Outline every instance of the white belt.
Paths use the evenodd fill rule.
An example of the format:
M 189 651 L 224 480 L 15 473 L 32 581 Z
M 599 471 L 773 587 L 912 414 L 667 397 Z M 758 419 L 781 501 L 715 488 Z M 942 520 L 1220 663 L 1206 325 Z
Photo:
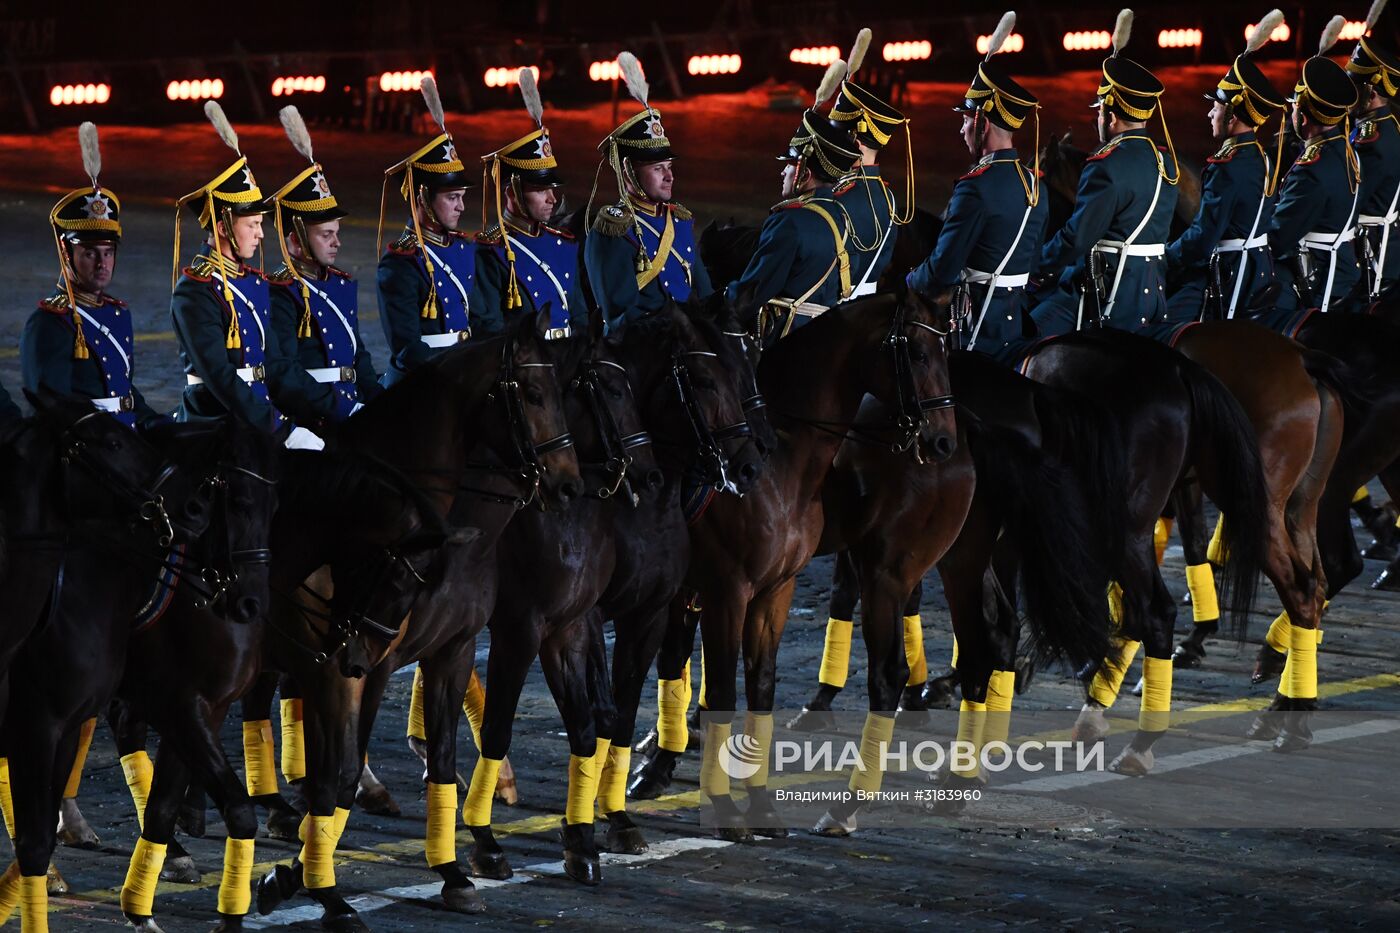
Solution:
M 1400 211 L 1393 211 L 1385 216 L 1373 215 L 1359 215 L 1357 219 L 1357 223 L 1362 226 L 1388 226 L 1400 219 Z
M 968 268 L 963 270 L 963 281 L 972 284 L 992 284 L 992 288 L 1006 288 L 1010 289 L 1025 287 L 1029 281 L 1029 273 L 1000 275 Z
M 548 341 L 567 339 L 571 336 L 571 331 L 570 326 L 566 325 L 558 328 L 551 328 L 545 331 L 543 338 Z
M 305 371 L 313 380 L 320 383 L 356 382 L 356 372 L 354 368 L 349 366 L 342 367 L 310 368 Z
M 1109 252 L 1121 255 L 1143 257 L 1160 257 L 1165 255 L 1166 248 L 1165 244 L 1125 244 L 1121 241 L 1100 241 L 1092 248 L 1096 251 L 1103 252 Z
M 1219 253 L 1234 252 L 1268 246 L 1268 234 L 1260 234 L 1247 240 L 1243 238 L 1224 239 L 1217 244 L 1215 252 Z
M 426 345 L 433 348 L 447 347 L 468 340 L 472 331 L 468 330 L 452 331 L 441 334 L 429 334 L 421 335 L 421 341 Z
M 95 407 L 100 410 L 115 413 L 124 411 L 129 412 L 134 410 L 134 400 L 131 393 L 120 397 L 107 397 L 90 399 Z
M 1342 244 L 1353 240 L 1355 233 L 1355 228 L 1348 228 L 1340 233 L 1312 232 L 1305 234 L 1300 240 L 1300 244 L 1324 251 L 1333 252 Z
M 797 303 L 792 298 L 775 298 L 766 303 L 780 310 L 786 310 L 805 317 L 814 318 L 829 310 L 829 306 L 825 306 L 810 302 Z
M 877 289 L 877 283 L 873 282 L 862 282 L 852 291 L 851 298 L 859 298 L 874 295 Z
M 261 365 L 250 367 L 241 367 L 236 370 L 237 376 L 248 384 L 265 380 L 265 367 Z M 194 374 L 187 374 L 187 385 L 200 385 L 206 381 Z

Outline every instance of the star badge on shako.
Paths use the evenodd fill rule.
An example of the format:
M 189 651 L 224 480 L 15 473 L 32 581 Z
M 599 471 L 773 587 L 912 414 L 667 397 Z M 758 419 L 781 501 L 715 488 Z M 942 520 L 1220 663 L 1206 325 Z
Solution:
M 653 139 L 657 139 L 664 138 L 665 132 L 659 117 L 654 117 L 646 123 L 646 131 L 648 136 Z
M 535 158 L 542 159 L 548 159 L 553 158 L 552 145 L 547 134 L 537 139 Z
M 111 209 L 111 201 L 99 192 L 85 197 L 84 211 L 89 219 L 104 220 L 109 218 Z
M 327 198 L 331 197 L 331 192 L 324 174 L 318 172 L 312 176 L 311 181 L 312 188 L 319 198 Z
M 257 188 L 256 182 L 250 168 L 246 166 L 242 169 L 244 176 L 244 182 L 247 189 L 251 191 Z
M 458 160 L 457 152 L 454 143 L 449 139 L 444 145 L 444 163 L 450 163 Z

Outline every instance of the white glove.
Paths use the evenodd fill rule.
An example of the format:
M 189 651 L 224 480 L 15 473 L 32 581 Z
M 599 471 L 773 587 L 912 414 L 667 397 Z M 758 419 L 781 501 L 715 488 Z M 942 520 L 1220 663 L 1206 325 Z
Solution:
M 299 426 L 294 428 L 285 442 L 285 446 L 290 449 L 323 450 L 326 442 L 317 435 L 305 428 Z
M 353 406 L 348 416 L 352 416 L 365 407 L 361 402 L 356 402 Z

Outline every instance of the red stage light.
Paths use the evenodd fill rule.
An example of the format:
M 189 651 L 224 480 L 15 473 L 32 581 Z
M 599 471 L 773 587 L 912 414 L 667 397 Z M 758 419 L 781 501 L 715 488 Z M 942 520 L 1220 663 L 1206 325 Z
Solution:
M 736 73 L 742 68 L 742 60 L 740 54 L 713 54 L 692 56 L 688 60 L 687 70 L 690 75 L 709 75 L 732 74 Z
M 790 51 L 789 60 L 793 63 L 828 66 L 840 57 L 840 49 L 837 45 L 795 48 Z
M 1081 31 L 1066 33 L 1063 39 L 1063 47 L 1068 51 L 1103 50 L 1110 49 L 1112 40 L 1110 32 L 1105 30 L 1096 31 Z
M 1179 28 L 1173 29 L 1161 30 L 1158 35 L 1158 46 L 1163 49 L 1178 48 L 1187 48 L 1200 47 L 1203 37 L 1201 29 L 1189 28 Z
M 167 86 L 167 98 L 172 101 L 179 100 L 194 100 L 215 99 L 222 98 L 224 91 L 224 84 L 222 79 L 214 79 L 204 78 L 187 80 L 171 81 Z
M 523 70 L 523 66 L 514 66 L 510 67 L 499 67 L 487 69 L 484 75 L 484 82 L 486 86 L 491 88 L 504 87 L 518 83 L 519 73 Z M 529 68 L 537 80 L 539 75 L 539 70 L 538 66 L 530 65 Z
M 105 104 L 110 98 L 110 86 L 104 83 L 90 84 L 56 85 L 52 87 L 49 97 L 52 106 Z
M 930 59 L 932 52 L 932 43 L 926 40 L 885 43 L 882 50 L 883 59 L 887 62 L 925 60 Z
M 590 80 L 597 82 L 618 80 L 621 76 L 620 67 L 615 59 L 608 61 L 596 61 L 591 63 L 588 70 Z
M 1013 33 L 1006 38 L 1001 48 L 1000 53 L 1014 53 L 1024 51 L 1024 37 L 1018 33 Z M 976 49 L 978 54 L 983 55 L 987 53 L 990 43 L 990 35 L 979 35 L 976 41 Z
M 419 70 L 417 71 L 399 71 L 382 73 L 379 78 L 379 88 L 381 92 L 419 91 L 421 87 L 422 78 L 434 74 L 429 70 Z
M 294 93 L 320 93 L 324 91 L 326 86 L 325 76 L 301 76 L 279 77 L 272 82 L 271 91 L 273 97 L 290 95 Z

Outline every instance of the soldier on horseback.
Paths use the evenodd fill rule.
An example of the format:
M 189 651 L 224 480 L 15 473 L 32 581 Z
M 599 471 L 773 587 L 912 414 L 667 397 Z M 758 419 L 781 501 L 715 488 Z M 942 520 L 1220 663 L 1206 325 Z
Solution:
M 852 224 L 843 207 L 834 198 L 832 185 L 849 172 L 860 157 L 855 139 L 816 109 L 833 95 L 846 66 L 839 60 L 830 66 L 819 88 L 813 109 L 806 110 L 785 154 L 777 158 L 786 165 L 782 174 L 783 200 L 773 207 L 760 232 L 758 247 L 740 279 L 727 286 L 729 299 L 750 298 L 765 314 L 772 338 L 785 336 L 800 318 L 804 322 L 852 296 L 853 288 L 848 247 Z
M 1165 320 L 1165 245 L 1176 203 L 1179 168 L 1161 107 L 1162 83 L 1144 67 L 1120 54 L 1131 33 L 1132 11 L 1121 11 L 1113 33 L 1113 55 L 1104 61 L 1096 101 L 1098 134 L 1104 145 L 1087 160 L 1080 181 L 1073 215 L 1042 249 L 1038 270 L 1042 276 L 1059 275 L 1059 287 L 1035 308 L 1032 315 L 1042 336 L 1058 336 L 1097 322 L 1132 331 L 1143 331 Z M 1145 124 L 1155 113 L 1159 114 L 1172 167 L 1169 175 L 1164 156 L 1149 137 Z
M 311 163 L 270 198 L 284 265 L 268 277 L 271 284 L 271 325 L 282 353 L 291 358 L 283 380 L 273 386 L 273 399 L 279 408 L 303 424 L 318 425 L 345 420 L 382 390 L 358 326 L 358 282 L 348 273 L 333 265 L 340 249 L 339 220 L 346 215 L 328 185 L 323 167 L 314 160 L 309 133 L 296 107 L 287 106 L 280 115 L 293 146 Z
M 270 385 L 281 380 L 286 365 L 270 323 L 270 284 L 260 270 L 247 265 L 258 252 L 263 238 L 263 216 L 269 209 L 238 143 L 238 137 L 217 102 L 208 101 L 204 110 L 225 143 L 239 155 L 236 161 L 203 186 L 179 199 L 178 204 L 195 212 L 206 235 L 206 243 L 175 283 L 172 299 L 173 328 L 188 379 L 176 420 L 188 421 L 233 414 L 270 432 L 285 427 L 283 415 L 271 403 Z M 302 426 L 292 428 L 286 440 L 287 447 L 317 449 L 325 446 L 319 437 Z M 175 252 L 178 261 L 180 228 L 177 217 Z
M 391 177 L 402 172 L 400 194 L 409 207 L 410 218 L 402 235 L 386 249 L 380 259 L 377 277 L 382 318 L 392 357 L 381 381 L 390 387 L 411 370 L 471 336 L 474 326 L 489 331 L 500 329 L 499 315 L 479 305 L 475 287 L 475 246 L 468 235 L 460 231 L 468 180 L 453 139 L 445 126 L 445 116 L 433 77 L 424 77 L 421 89 L 440 134 L 385 172 L 385 194 Z M 381 206 L 380 231 L 384 220 Z
M 1341 66 L 1325 56 L 1337 40 L 1344 21 L 1337 15 L 1325 28 L 1318 54 L 1305 62 L 1292 99 L 1291 122 L 1304 147 L 1282 184 L 1269 233 L 1270 244 L 1282 288 L 1276 313 L 1266 316 L 1263 323 L 1289 334 L 1297 328 L 1299 312 L 1352 309 L 1357 303 L 1361 270 L 1352 245 L 1360 191 L 1360 170 L 1347 133 L 1348 116 L 1358 99 L 1356 88 Z
M 852 76 L 862 63 L 871 38 L 870 29 L 861 29 L 851 53 L 845 78 L 841 84 L 829 115 L 835 125 L 852 133 L 857 143 L 861 157 L 856 169 L 837 181 L 833 189 L 834 197 L 844 210 L 850 225 L 852 298 L 874 294 L 880 278 L 892 260 L 899 225 L 907 224 L 913 217 L 913 172 L 912 151 L 907 117 L 872 92 L 853 81 Z M 900 214 L 893 192 L 882 177 L 877 158 L 901 125 L 904 129 L 907 163 L 904 214 Z
M 930 298 L 953 288 L 962 348 L 980 350 L 1008 364 L 1020 359 L 1028 343 L 1022 335 L 1026 283 L 1038 257 L 1049 207 L 1041 196 L 1039 172 L 1021 163 L 1012 138 L 1031 116 L 1038 122 L 1038 101 L 992 59 L 1014 27 L 1015 13 L 1005 14 L 961 104 L 953 109 L 962 114 L 962 137 L 976 163 L 955 185 L 934 252 L 906 277 L 909 287 Z
M 1283 133 L 1279 132 L 1280 151 L 1271 158 L 1256 134 L 1267 120 L 1287 104 L 1251 58 L 1283 21 L 1283 14 L 1276 9 L 1261 20 L 1250 35 L 1245 50 L 1207 98 L 1212 104 L 1208 116 L 1214 137 L 1223 143 L 1204 169 L 1201 203 L 1191 226 L 1166 249 L 1167 268 L 1179 276 L 1179 285 L 1167 301 L 1168 319 L 1179 323 L 1207 318 L 1234 318 L 1237 312 L 1269 299 L 1274 278 L 1267 232 L 1271 219 Z
M 635 320 L 662 308 L 668 299 L 683 303 L 693 294 L 701 300 L 710 297 L 713 289 L 696 241 L 692 212 L 672 199 L 674 178 L 672 170 L 674 154 L 657 110 L 649 106 L 649 88 L 636 57 L 625 51 L 617 57 L 627 89 L 644 109 L 623 122 L 599 144 L 599 150 L 617 178 L 619 201 L 599 210 L 584 246 L 584 258 L 590 288 L 610 327 Z
M 522 313 L 549 305 L 551 321 L 546 337 L 563 339 L 573 333 L 587 333 L 588 307 L 581 281 L 579 245 L 573 233 L 550 223 L 560 200 L 559 190 L 562 186 L 548 130 L 542 123 L 542 104 L 532 70 L 521 69 L 519 81 L 523 99 L 537 129 L 482 159 L 489 184 L 483 195 L 483 219 L 493 210 L 497 221 L 477 236 L 477 285 L 484 309 L 488 309 L 492 320 L 507 324 Z
M 1358 87 L 1360 96 L 1354 114 L 1357 119 L 1352 141 L 1361 166 L 1361 186 L 1357 220 L 1368 277 L 1368 298 L 1373 301 L 1392 288 L 1400 276 L 1400 244 L 1397 240 L 1396 227 L 1400 217 L 1400 126 L 1391 104 L 1400 88 L 1400 55 L 1368 34 L 1362 36 L 1345 67 Z M 1365 24 L 1369 33 L 1385 4 L 1385 0 L 1377 0 Z
M 40 301 L 25 325 L 20 344 L 24 387 L 34 393 L 41 387 L 87 397 L 98 408 L 111 413 L 129 427 L 143 427 L 166 420 L 149 406 L 132 381 L 135 355 L 133 325 L 125 303 L 104 292 L 112 279 L 121 235 L 119 199 L 98 182 L 101 165 L 96 126 L 85 122 L 79 129 L 80 149 L 91 185 L 68 192 L 52 209 L 50 219 L 60 264 L 60 281 L 54 294 Z

